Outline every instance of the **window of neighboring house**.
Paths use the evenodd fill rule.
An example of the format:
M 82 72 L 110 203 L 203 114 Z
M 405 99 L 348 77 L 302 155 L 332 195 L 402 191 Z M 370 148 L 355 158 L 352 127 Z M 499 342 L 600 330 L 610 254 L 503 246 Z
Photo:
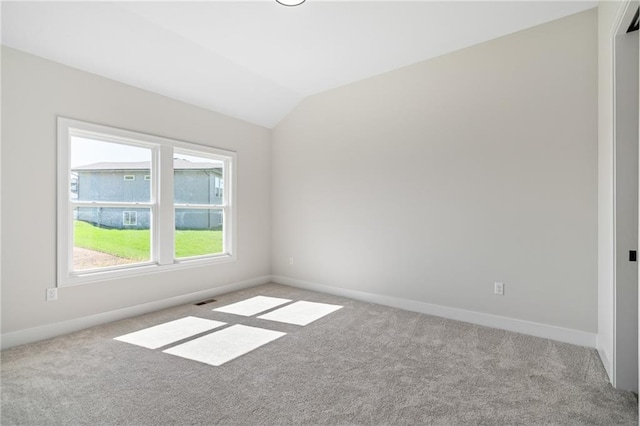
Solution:
M 137 225 L 137 212 L 135 211 L 123 211 L 122 222 L 124 226 L 133 226 Z
M 58 118 L 59 167 L 58 232 L 58 285 L 65 286 L 154 271 L 235 260 L 233 192 L 235 153 L 209 147 L 62 118 Z M 144 180 L 134 185 L 124 185 L 122 171 L 133 169 L 145 171 Z M 217 197 L 217 180 L 226 183 Z M 135 175 L 124 175 L 124 181 L 135 180 Z
M 72 175 L 71 177 L 70 184 L 70 193 L 71 191 L 70 197 L 73 199 L 77 199 L 78 187 L 78 181 L 77 177 Z
M 219 198 L 223 197 L 222 196 L 222 187 L 223 179 L 220 177 L 215 177 L 215 182 L 214 180 L 215 188 L 215 196 Z

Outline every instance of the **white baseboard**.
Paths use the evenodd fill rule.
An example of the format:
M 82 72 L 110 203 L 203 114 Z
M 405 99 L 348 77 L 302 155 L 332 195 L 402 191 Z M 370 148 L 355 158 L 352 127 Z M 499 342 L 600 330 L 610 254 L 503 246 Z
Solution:
M 520 333 L 587 347 L 596 348 L 597 335 L 592 333 L 506 317 L 444 306 L 400 298 L 333 287 L 273 274 L 272 281 L 281 284 L 358 300 L 446 318 Z
M 223 294 L 273 282 L 281 284 L 397 308 L 451 319 L 535 336 L 578 345 L 596 348 L 597 334 L 533 322 L 417 301 L 333 287 L 277 275 L 259 277 L 210 289 L 134 306 L 75 319 L 7 333 L 1 336 L 0 347 L 4 349 L 77 331 L 102 324 L 132 317 L 183 304 L 189 303 Z M 610 376 L 610 363 L 606 353 L 597 348 L 606 370 Z
M 256 278 L 226 285 L 207 290 L 200 291 L 134 306 L 83 317 L 70 320 L 2 334 L 1 338 L 0 347 L 4 349 L 77 331 L 91 327 L 156 311 L 213 297 L 222 294 L 240 290 L 263 284 L 270 283 L 271 276 L 262 276 Z
M 612 359 L 607 352 L 605 348 L 601 345 L 598 340 L 597 349 L 600 358 L 608 377 L 609 381 L 613 384 L 613 366 Z

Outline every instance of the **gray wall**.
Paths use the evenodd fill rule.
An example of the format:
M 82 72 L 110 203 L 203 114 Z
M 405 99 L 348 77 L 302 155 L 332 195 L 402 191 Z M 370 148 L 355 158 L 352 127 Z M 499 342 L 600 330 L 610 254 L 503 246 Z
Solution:
M 270 130 L 234 119 L 8 48 L 2 47 L 2 333 L 6 333 L 129 307 L 266 276 L 270 273 L 269 243 L 270 239 Z M 57 115 L 236 151 L 238 156 L 238 217 L 237 262 L 165 272 L 59 289 L 57 302 L 45 302 L 45 289 L 56 285 L 56 119 Z
M 597 13 L 592 10 L 310 97 L 298 106 L 274 131 L 272 158 L 272 268 L 275 275 L 346 289 L 391 296 L 542 323 L 593 333 L 597 330 Z M 494 280 L 505 282 L 505 296 L 493 295 Z

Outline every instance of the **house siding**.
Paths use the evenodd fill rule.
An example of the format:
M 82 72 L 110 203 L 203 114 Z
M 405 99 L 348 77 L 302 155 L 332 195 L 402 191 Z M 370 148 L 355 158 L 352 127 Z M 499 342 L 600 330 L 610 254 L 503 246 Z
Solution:
M 88 171 L 77 171 L 77 201 L 119 202 L 149 202 L 151 198 L 151 181 L 144 178 L 150 175 L 150 170 L 92 170 Z M 176 203 L 187 204 L 222 204 L 223 199 L 221 173 L 218 168 L 212 171 L 196 170 L 176 170 L 174 182 L 174 199 Z M 151 229 L 151 213 L 149 208 L 77 207 L 74 218 L 105 228 L 120 229 Z M 224 221 L 222 211 L 206 209 L 176 209 L 175 216 L 176 229 L 187 230 L 219 229 Z M 132 178 L 125 179 L 125 175 Z M 130 220 L 135 216 L 135 221 Z

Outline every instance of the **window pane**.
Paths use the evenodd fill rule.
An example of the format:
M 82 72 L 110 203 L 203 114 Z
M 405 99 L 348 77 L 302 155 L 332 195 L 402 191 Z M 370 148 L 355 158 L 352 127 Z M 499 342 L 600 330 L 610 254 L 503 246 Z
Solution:
M 152 154 L 151 149 L 76 137 L 71 137 L 71 154 L 70 199 L 80 201 L 129 202 L 149 202 L 151 197 L 151 180 L 144 177 L 150 176 L 150 169 Z
M 73 213 L 73 267 L 75 271 L 144 262 L 151 260 L 150 209 L 146 208 L 127 209 L 119 208 L 87 207 L 76 207 Z
M 174 202 L 182 204 L 199 204 L 218 205 L 222 204 L 223 196 L 223 162 L 208 158 L 176 153 L 174 156 Z
M 222 210 L 216 209 L 176 209 L 175 214 L 175 225 L 176 229 L 175 240 L 175 254 L 176 258 L 217 254 L 223 253 L 223 214 Z

